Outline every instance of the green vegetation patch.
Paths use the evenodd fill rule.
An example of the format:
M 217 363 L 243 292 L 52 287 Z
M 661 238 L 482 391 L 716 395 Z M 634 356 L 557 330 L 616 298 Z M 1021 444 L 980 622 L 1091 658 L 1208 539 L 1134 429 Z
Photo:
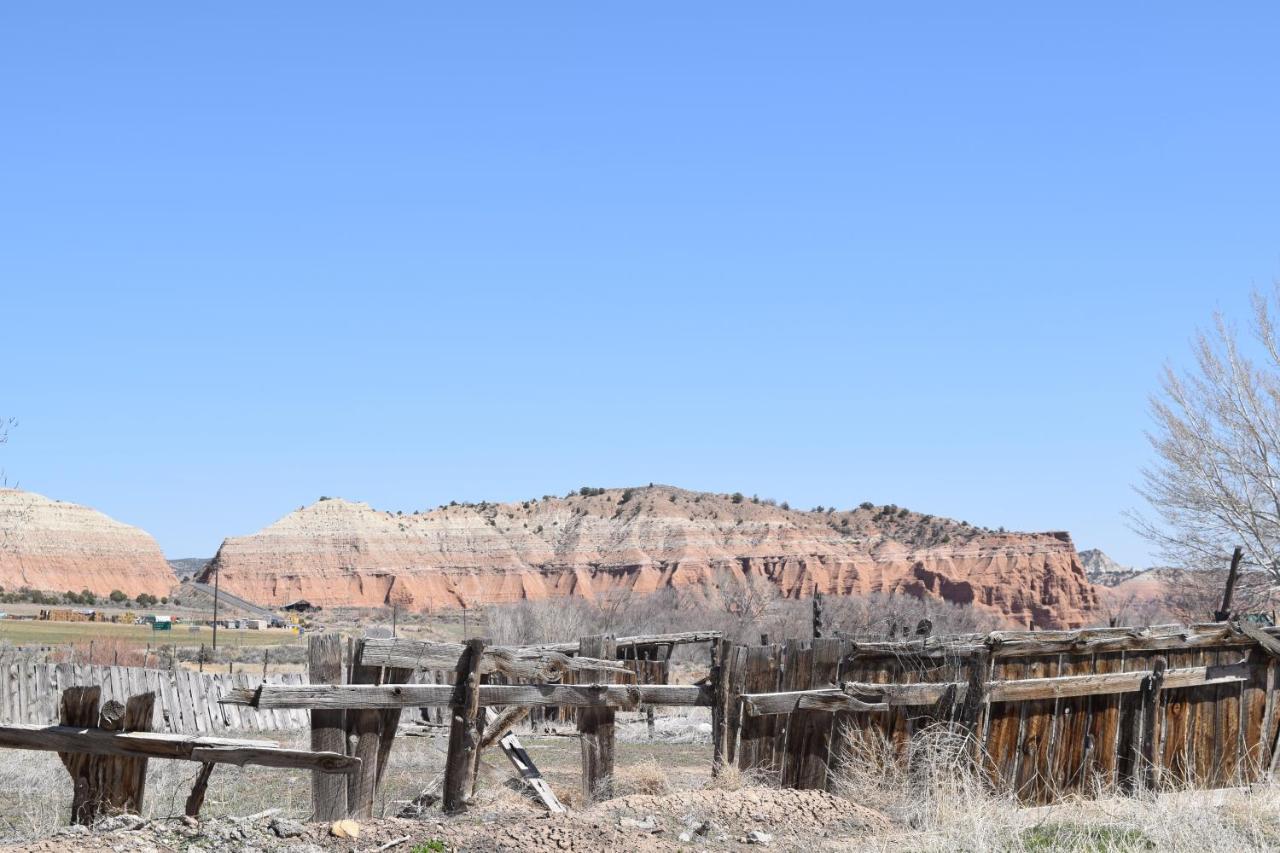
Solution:
M 1083 853 L 1119 853 L 1130 851 L 1147 851 L 1156 849 L 1154 842 L 1137 829 L 1101 824 L 1069 823 L 1045 823 L 1024 830 L 1021 834 L 1022 848 L 1030 853 L 1057 853 L 1061 851 L 1079 851 Z

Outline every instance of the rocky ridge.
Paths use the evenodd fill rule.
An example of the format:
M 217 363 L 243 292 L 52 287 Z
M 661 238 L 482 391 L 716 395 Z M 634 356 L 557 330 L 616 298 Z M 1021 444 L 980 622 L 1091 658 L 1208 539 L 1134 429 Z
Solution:
M 1109 587 L 1115 587 L 1144 573 L 1146 571 L 1119 564 L 1099 549 L 1087 549 L 1079 552 L 1079 556 L 1087 576 L 1091 583 Z
M 0 489 L 0 586 L 9 592 L 24 587 L 34 590 L 59 592 L 89 590 L 100 596 L 117 589 L 132 597 L 142 592 L 164 597 L 174 583 L 174 577 L 156 541 L 142 530 L 117 521 L 89 507 L 50 499 L 34 493 L 15 489 Z
M 854 510 L 799 511 L 740 495 L 698 493 L 665 486 L 628 489 L 584 489 L 573 495 L 502 504 L 456 504 L 410 514 L 388 512 L 340 499 L 323 499 L 288 515 L 254 535 L 227 539 L 200 578 L 207 580 L 218 570 L 223 587 L 251 600 L 276 606 L 302 597 L 316 604 L 443 608 L 566 596 L 595 597 L 622 590 L 645 594 L 668 587 L 707 592 L 760 577 L 776 585 L 783 595 L 898 593 L 971 605 L 1004 618 L 1010 625 L 1068 628 L 1096 622 L 1097 597 L 1067 533 L 1010 533 L 989 530 L 896 507 L 865 504 Z

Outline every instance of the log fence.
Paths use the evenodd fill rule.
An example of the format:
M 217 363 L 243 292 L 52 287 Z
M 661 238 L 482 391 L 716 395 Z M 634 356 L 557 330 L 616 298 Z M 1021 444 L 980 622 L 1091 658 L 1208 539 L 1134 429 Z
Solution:
M 1276 698 L 1280 631 L 1232 623 L 1030 632 L 865 642 L 830 636 L 760 645 L 733 644 L 711 631 L 617 639 L 606 635 L 535 647 L 502 647 L 478 638 L 461 645 L 375 638 L 350 643 L 344 666 L 342 641 L 334 635 L 311 637 L 307 683 L 221 684 L 221 714 L 302 714 L 310 719 L 311 750 L 286 750 L 267 742 L 218 739 L 211 723 L 189 734 L 162 730 L 169 717 L 156 713 L 163 691 L 130 692 L 132 675 L 104 667 L 117 700 L 101 703 L 106 689 L 66 684 L 57 676 L 20 681 L 18 707 L 44 707 L 61 691 L 56 724 L 22 721 L 0 725 L 0 747 L 58 751 L 74 782 L 73 820 L 88 820 L 106 810 L 141 808 L 147 759 L 166 758 L 202 763 L 187 808 L 198 813 L 214 765 L 248 763 L 313 771 L 313 816 L 325 820 L 369 816 L 405 709 L 418 709 L 407 728 L 448 730 L 448 753 L 439 798 L 447 812 L 462 810 L 474 794 L 481 753 L 496 744 L 548 811 L 564 810 L 513 733 L 514 725 L 538 712 L 572 719 L 581 750 L 583 794 L 588 801 L 611 796 L 616 713 L 665 706 L 706 707 L 712 715 L 712 773 L 731 765 L 793 788 L 831 788 L 856 739 L 870 738 L 905 757 L 914 736 L 940 725 L 966 737 L 966 747 L 991 782 L 1034 804 L 1106 787 L 1125 791 L 1248 784 L 1275 772 L 1280 721 Z M 668 684 L 670 648 L 682 643 L 710 643 L 708 676 L 692 684 Z

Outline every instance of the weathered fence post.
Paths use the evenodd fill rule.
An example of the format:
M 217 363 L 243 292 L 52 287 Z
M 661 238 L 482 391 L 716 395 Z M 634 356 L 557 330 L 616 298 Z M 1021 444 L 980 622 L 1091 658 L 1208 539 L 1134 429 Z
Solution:
M 308 641 L 308 675 L 311 684 L 342 684 L 342 646 L 340 634 L 311 635 Z M 332 822 L 347 817 L 347 782 L 342 776 L 315 771 L 312 776 L 313 820 Z M 345 711 L 312 709 L 310 746 L 313 750 L 346 753 L 345 722 Z
M 96 818 L 106 813 L 124 811 L 140 814 L 144 800 L 147 759 L 138 757 L 65 753 L 58 753 L 74 782 L 71 822 L 77 824 L 92 824 Z M 101 690 L 97 687 L 70 687 L 63 692 L 60 713 L 61 724 L 83 728 L 98 728 L 108 731 L 150 731 L 155 698 L 152 692 L 130 697 L 124 706 L 117 702 L 108 702 L 99 709 Z
M 822 614 L 823 594 L 815 590 L 812 600 L 812 634 L 814 639 L 822 638 Z
M 731 646 L 728 640 L 722 638 L 711 642 L 711 664 L 709 675 L 713 695 L 712 714 L 712 736 L 713 742 L 712 765 L 712 776 L 718 775 L 725 761 L 727 686 L 727 664 Z
M 479 714 L 480 667 L 487 642 L 484 638 L 466 641 L 466 648 L 457 665 L 454 699 L 451 709 L 450 731 L 443 787 L 443 808 L 448 814 L 462 809 L 471 790 L 478 744 L 476 724 Z
M 1163 655 L 1155 658 L 1152 674 L 1142 681 L 1140 713 L 1135 714 L 1135 719 L 1140 719 L 1142 728 L 1141 739 L 1135 736 L 1134 741 L 1139 760 L 1134 763 L 1135 790 L 1141 788 L 1144 782 L 1148 788 L 1154 787 L 1158 780 L 1158 769 L 1156 763 L 1156 756 L 1158 747 L 1156 734 L 1157 711 L 1167 662 Z
M 367 818 L 372 816 L 378 771 L 377 758 L 381 738 L 382 712 L 372 709 L 361 709 L 348 712 L 345 720 L 348 737 L 356 740 L 349 754 L 362 760 L 360 770 L 347 779 L 347 800 L 348 816 L 356 818 Z M 380 675 L 380 668 L 361 664 L 364 640 L 356 640 L 351 651 L 351 664 L 347 679 L 349 684 L 376 684 Z
M 588 802 L 612 798 L 615 734 L 614 723 L 615 713 L 613 708 L 579 708 L 577 716 L 577 726 L 580 736 L 583 776 L 582 782 L 584 798 Z M 584 657 L 611 660 L 616 658 L 616 639 L 611 635 L 599 635 L 580 639 L 579 654 Z M 588 669 L 579 673 L 579 683 L 607 683 L 613 681 L 612 674 L 605 670 Z

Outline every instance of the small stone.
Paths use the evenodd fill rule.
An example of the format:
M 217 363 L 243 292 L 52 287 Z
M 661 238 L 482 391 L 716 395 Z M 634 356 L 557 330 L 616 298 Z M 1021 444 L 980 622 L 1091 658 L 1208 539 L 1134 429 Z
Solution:
M 651 832 L 660 831 L 656 819 L 653 815 L 649 815 L 644 818 L 639 820 L 627 817 L 624 817 L 619 820 L 619 826 L 624 829 L 630 829 L 647 832 Z
M 188 827 L 195 828 L 199 826 L 199 821 L 195 817 L 189 816 L 183 816 L 181 820 L 184 825 Z
M 680 833 L 678 837 L 678 840 L 683 843 L 691 842 L 694 836 L 691 831 L 686 830 Z
M 59 829 L 55 834 L 60 837 L 79 836 L 89 835 L 89 831 L 88 827 L 78 824 L 73 824 Z
M 763 845 L 771 844 L 773 840 L 773 836 L 769 833 L 758 830 L 753 830 L 746 836 L 746 843 L 750 844 Z
M 279 838 L 293 838 L 301 836 L 305 832 L 305 827 L 299 822 L 285 818 L 276 817 L 271 820 L 269 826 L 273 833 Z
M 339 838 L 346 838 L 355 839 L 359 837 L 360 831 L 360 826 L 355 820 L 345 819 L 334 822 L 330 829 L 331 834 Z

